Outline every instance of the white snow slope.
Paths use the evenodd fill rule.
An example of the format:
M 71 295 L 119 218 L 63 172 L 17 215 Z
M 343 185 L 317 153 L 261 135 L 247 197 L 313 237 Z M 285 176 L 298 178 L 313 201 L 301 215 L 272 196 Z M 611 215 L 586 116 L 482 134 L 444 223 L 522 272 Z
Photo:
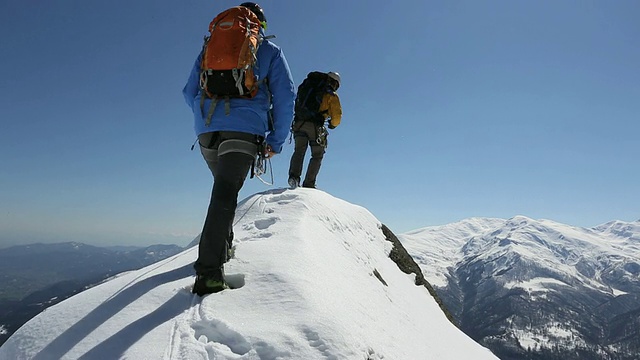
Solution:
M 236 256 L 225 267 L 230 282 L 239 288 L 201 297 L 190 294 L 193 277 L 192 265 L 197 255 L 197 247 L 193 247 L 173 257 L 139 270 L 121 274 L 46 310 L 19 329 L 0 349 L 0 359 L 302 359 L 414 360 L 425 359 L 497 359 L 490 351 L 476 343 L 450 323 L 424 287 L 415 286 L 413 276 L 403 273 L 388 257 L 392 244 L 385 239 L 380 229 L 381 223 L 366 209 L 335 198 L 321 191 L 308 189 L 270 191 L 250 196 L 239 205 L 235 218 Z M 375 268 L 388 285 L 384 286 L 373 274 Z

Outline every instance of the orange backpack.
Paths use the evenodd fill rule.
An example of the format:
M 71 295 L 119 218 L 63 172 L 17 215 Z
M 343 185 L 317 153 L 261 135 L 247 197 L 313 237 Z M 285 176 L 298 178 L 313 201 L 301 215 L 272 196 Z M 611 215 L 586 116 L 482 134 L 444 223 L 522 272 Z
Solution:
M 205 38 L 201 67 L 200 87 L 208 97 L 216 100 L 220 97 L 240 97 L 251 98 L 255 96 L 259 85 L 254 72 L 254 68 L 258 48 L 263 39 L 260 34 L 260 23 L 258 18 L 249 8 L 238 6 L 229 9 L 217 15 L 209 25 L 210 36 Z

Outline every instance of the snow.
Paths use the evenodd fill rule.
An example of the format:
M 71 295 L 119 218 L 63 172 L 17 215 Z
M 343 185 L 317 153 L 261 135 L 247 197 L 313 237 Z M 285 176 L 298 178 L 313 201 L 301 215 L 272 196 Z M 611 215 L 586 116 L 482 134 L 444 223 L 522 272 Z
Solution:
M 560 323 L 556 321 L 551 321 L 543 326 L 528 326 L 521 328 L 514 324 L 513 316 L 505 320 L 509 327 L 509 331 L 517 340 L 520 346 L 525 349 L 553 348 L 553 345 L 563 341 L 570 341 L 576 346 L 587 346 L 586 342 L 581 337 L 580 332 L 569 325 Z M 496 336 L 490 336 L 487 338 L 499 338 Z
M 554 284 L 564 286 L 570 286 L 563 282 L 556 279 L 550 278 L 544 278 L 538 277 L 526 281 L 510 282 L 505 283 L 504 287 L 508 289 L 516 288 L 521 288 L 527 291 L 528 293 L 552 291 L 553 290 L 544 285 L 546 284 Z
M 613 288 L 611 288 L 612 294 L 617 297 L 623 295 L 628 294 L 628 292 L 623 291 Z
M 48 309 L 24 325 L 0 349 L 0 359 L 290 359 L 491 359 L 497 359 L 492 353 L 475 342 L 450 323 L 425 288 L 414 285 L 414 276 L 403 273 L 388 257 L 392 244 L 385 239 L 380 229 L 381 223 L 366 209 L 333 197 L 318 189 L 272 190 L 253 195 L 239 205 L 234 226 L 237 246 L 234 258 L 225 267 L 230 283 L 239 288 L 201 297 L 190 294 L 193 277 L 192 265 L 197 255 L 197 247 L 193 247 L 177 255 L 142 269 L 121 274 Z M 387 286 L 374 276 L 374 270 L 381 275 Z
M 606 266 L 612 266 L 615 262 L 621 265 L 634 259 L 640 259 L 640 248 L 636 234 L 640 232 L 640 222 L 628 223 L 616 221 L 588 229 L 567 225 L 544 219 L 534 220 L 521 215 L 507 220 L 491 218 L 473 218 L 442 226 L 429 227 L 398 235 L 403 244 L 421 267 L 425 276 L 434 286 L 445 287 L 448 283 L 448 269 L 468 257 L 482 256 L 487 258 L 500 259 L 506 254 L 516 253 L 524 259 L 579 281 L 585 286 L 603 292 L 616 294 L 614 290 L 602 283 L 600 277 L 600 270 Z M 576 267 L 578 263 L 586 260 L 591 262 L 596 275 L 590 277 L 580 273 Z M 504 240 L 504 246 L 500 240 Z
M 579 332 L 574 329 L 568 328 L 566 324 L 562 324 L 557 322 L 551 322 L 540 328 L 533 328 L 529 327 L 525 329 L 512 329 L 513 333 L 516 337 L 520 345 L 525 349 L 529 348 L 533 349 L 538 348 L 552 348 L 553 344 L 557 344 L 559 340 L 570 341 L 574 343 L 574 345 L 586 346 L 586 344 L 580 337 Z
M 448 282 L 445 269 L 461 260 L 465 254 L 459 251 L 464 243 L 460 239 L 467 240 L 473 238 L 477 234 L 486 232 L 504 225 L 505 220 L 488 218 L 471 218 L 463 221 L 440 226 L 427 227 L 399 235 L 399 239 L 403 242 L 404 245 L 410 244 L 411 248 L 410 253 L 418 264 L 420 264 L 425 277 L 433 286 L 440 287 L 446 286 Z M 440 256 L 424 256 L 420 254 L 426 254 L 432 252 L 436 253 Z
M 6 329 L 4 325 L 0 325 L 0 335 L 7 334 L 8 331 Z
M 598 291 L 613 297 L 623 295 L 632 289 L 640 271 L 640 221 L 632 222 L 613 221 L 593 228 L 576 227 L 544 219 L 536 220 L 520 215 L 507 220 L 488 218 L 474 218 L 443 226 L 429 227 L 397 236 L 422 269 L 427 280 L 436 286 L 442 287 L 463 282 L 458 277 L 462 275 L 469 282 L 476 274 L 456 273 L 456 269 L 473 262 L 480 262 L 485 266 L 479 267 L 482 276 L 494 280 L 496 285 L 508 289 L 521 288 L 527 292 L 527 301 L 550 299 L 570 288 L 584 288 Z M 505 320 L 509 336 L 515 337 L 523 348 L 551 347 L 555 344 L 569 344 L 574 347 L 587 347 L 583 332 L 569 328 L 568 323 L 560 324 L 551 316 L 542 327 L 538 321 L 535 326 L 525 326 L 510 319 Z M 486 337 L 482 341 L 504 341 L 504 334 Z
M 539 277 L 524 281 L 510 282 L 506 282 L 503 286 L 507 289 L 517 288 L 521 288 L 525 290 L 529 295 L 531 299 L 542 299 L 546 298 L 546 293 L 549 292 L 555 291 L 554 289 L 547 286 L 549 284 L 553 284 L 563 286 L 569 286 L 569 285 L 561 281 L 551 278 L 541 278 Z

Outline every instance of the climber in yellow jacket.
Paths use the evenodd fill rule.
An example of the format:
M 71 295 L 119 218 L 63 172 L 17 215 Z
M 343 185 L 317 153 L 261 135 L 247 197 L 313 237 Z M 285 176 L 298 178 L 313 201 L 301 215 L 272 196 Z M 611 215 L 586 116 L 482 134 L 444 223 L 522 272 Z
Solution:
M 295 141 L 295 148 L 290 163 L 288 182 L 291 188 L 300 186 L 301 177 L 304 159 L 307 147 L 311 147 L 311 157 L 302 186 L 315 189 L 317 177 L 327 145 L 328 132 L 324 124 L 328 122 L 328 129 L 334 129 L 341 123 L 342 111 L 340 100 L 336 92 L 340 85 L 340 75 L 335 72 L 324 73 L 320 72 L 311 72 L 298 88 L 295 109 L 294 121 L 292 125 L 292 130 Z

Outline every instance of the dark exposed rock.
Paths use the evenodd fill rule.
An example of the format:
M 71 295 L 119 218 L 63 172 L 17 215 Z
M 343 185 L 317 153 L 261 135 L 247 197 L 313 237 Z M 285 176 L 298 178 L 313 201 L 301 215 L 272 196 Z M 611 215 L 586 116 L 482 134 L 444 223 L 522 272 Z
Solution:
M 393 242 L 393 248 L 390 253 L 389 256 L 398 266 L 400 270 L 407 274 L 415 274 L 415 284 L 419 286 L 424 286 L 434 298 L 449 320 L 455 325 L 457 325 L 453 317 L 430 283 L 426 280 L 418 264 L 413 259 L 402 244 L 397 237 L 386 225 L 383 224 L 381 229 L 387 241 Z

